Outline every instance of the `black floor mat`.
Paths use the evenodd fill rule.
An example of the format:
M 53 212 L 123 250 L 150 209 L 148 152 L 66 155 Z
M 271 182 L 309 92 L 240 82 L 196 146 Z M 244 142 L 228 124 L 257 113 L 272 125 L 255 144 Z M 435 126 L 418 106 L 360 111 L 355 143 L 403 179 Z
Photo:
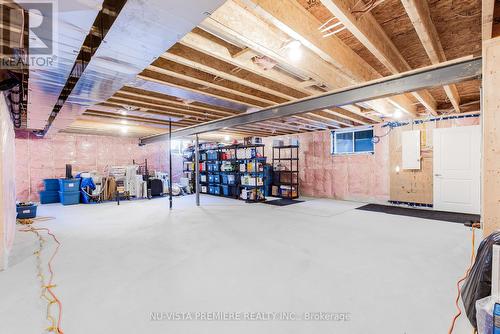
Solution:
M 373 204 L 370 204 L 357 208 L 359 210 L 378 212 L 389 214 L 407 216 L 436 220 L 458 223 L 466 223 L 472 221 L 480 221 L 480 215 L 460 213 L 451 212 L 439 211 L 424 209 L 416 209 L 393 206 Z
M 266 204 L 277 206 L 286 206 L 303 202 L 304 201 L 299 200 L 285 199 L 276 199 L 278 200 L 274 200 L 263 202 Z

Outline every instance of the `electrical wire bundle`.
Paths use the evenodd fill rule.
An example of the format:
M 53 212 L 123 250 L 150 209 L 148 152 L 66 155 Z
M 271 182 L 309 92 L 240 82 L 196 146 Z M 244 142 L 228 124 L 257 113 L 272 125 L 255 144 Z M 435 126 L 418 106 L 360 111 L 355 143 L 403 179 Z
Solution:
M 361 0 L 357 2 L 353 8 L 356 8 L 361 2 L 363 5 L 363 7 L 359 9 L 350 11 L 353 14 L 360 14 L 362 15 L 370 11 L 380 4 L 386 0 L 371 0 L 367 3 L 363 3 L 365 2 Z
M 475 258 L 475 230 L 480 228 L 480 223 L 474 223 L 470 225 L 472 234 L 471 239 L 471 247 L 472 247 L 471 251 L 470 264 L 465 273 L 463 277 L 458 280 L 456 284 L 457 291 L 457 295 L 455 301 L 455 305 L 457 312 L 453 318 L 448 331 L 448 334 L 452 334 L 453 332 L 456 321 L 462 313 L 459 304 L 461 289 L 461 284 L 468 278 L 474 264 Z M 475 330 L 474 333 L 478 333 Z
M 33 220 L 29 219 L 19 220 L 19 223 L 28 226 L 24 229 L 18 230 L 21 232 L 30 232 L 35 234 L 38 239 L 38 247 L 33 253 L 36 259 L 37 275 L 41 285 L 41 293 L 40 297 L 47 302 L 46 314 L 46 318 L 51 325 L 45 330 L 51 333 L 64 334 L 61 328 L 62 312 L 62 304 L 52 289 L 56 287 L 53 281 L 54 279 L 54 274 L 52 266 L 52 263 L 61 245 L 61 244 L 52 232 L 46 228 L 35 228 L 32 226 Z M 46 242 L 45 238 L 41 235 L 41 231 L 46 232 L 54 240 L 57 245 L 48 262 L 48 270 L 50 274 L 48 280 L 46 278 L 42 266 L 42 261 L 41 256 L 45 242 Z M 52 307 L 55 303 L 58 309 L 57 320 L 52 314 Z

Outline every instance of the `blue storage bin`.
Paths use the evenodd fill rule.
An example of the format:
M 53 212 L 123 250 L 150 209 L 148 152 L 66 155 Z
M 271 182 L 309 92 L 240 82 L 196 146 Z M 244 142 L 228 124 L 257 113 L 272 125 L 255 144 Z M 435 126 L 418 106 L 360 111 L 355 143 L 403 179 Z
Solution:
M 221 187 L 217 186 L 214 185 L 209 187 L 209 193 L 212 194 L 216 195 L 220 195 L 220 188 Z
M 219 167 L 217 163 L 211 163 L 207 164 L 208 171 L 219 171 Z
M 214 175 L 213 176 L 213 182 L 216 183 L 220 183 L 220 175 L 216 174 Z
M 234 185 L 235 183 L 235 175 L 233 174 L 223 174 L 221 180 L 222 182 L 220 183 L 227 185 Z
M 79 204 L 80 200 L 80 191 L 75 191 L 71 192 L 65 191 L 59 191 L 59 195 L 60 201 L 63 205 L 68 205 Z
M 31 219 L 36 217 L 37 205 L 31 203 L 31 205 L 22 205 L 18 204 L 16 205 L 17 215 L 17 219 Z
M 45 191 L 50 191 L 55 192 L 59 191 L 60 188 L 59 183 L 59 179 L 45 179 L 43 180 L 44 184 L 44 187 Z
M 222 192 L 224 196 L 233 196 L 233 188 L 227 185 L 222 185 L 221 188 L 222 188 Z
M 208 151 L 207 154 L 207 159 L 210 160 L 218 160 L 218 156 L 217 151 Z
M 59 179 L 59 191 L 64 192 L 75 192 L 80 191 L 80 180 L 81 179 L 78 178 L 74 179 Z
M 41 204 L 58 203 L 60 200 L 58 191 L 49 191 L 45 190 L 47 191 L 40 191 L 40 202 Z M 59 187 L 59 185 L 57 182 L 57 186 Z

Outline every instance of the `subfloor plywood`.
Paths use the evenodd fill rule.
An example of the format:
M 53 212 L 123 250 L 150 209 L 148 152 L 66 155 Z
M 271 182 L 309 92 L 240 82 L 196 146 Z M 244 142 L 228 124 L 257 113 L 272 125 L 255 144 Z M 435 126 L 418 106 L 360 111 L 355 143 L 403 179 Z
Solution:
M 294 333 L 366 333 L 367 327 L 377 333 L 393 334 L 410 333 L 445 333 L 454 312 L 455 283 L 468 265 L 470 249 L 470 231 L 458 224 L 354 210 L 360 203 L 316 199 L 286 207 L 276 207 L 202 195 L 202 207 L 194 207 L 194 196 L 174 198 L 174 210 L 168 211 L 168 199 L 148 200 L 77 206 L 45 205 L 39 206 L 39 215 L 57 218 L 37 225 L 51 228 L 63 244 L 54 263 L 56 291 L 64 306 L 63 331 L 73 334 L 102 333 L 249 333 L 289 334 Z M 40 300 L 34 260 L 29 251 L 35 247 L 34 237 L 24 235 L 16 242 L 13 265 L 8 271 L 0 273 L 0 315 L 2 332 L 13 334 L 38 333 L 47 327 L 43 319 L 44 303 Z M 262 321 L 244 322 L 150 321 L 150 312 L 286 312 L 349 312 L 351 321 Z M 457 324 L 456 333 L 471 333 L 463 315 Z

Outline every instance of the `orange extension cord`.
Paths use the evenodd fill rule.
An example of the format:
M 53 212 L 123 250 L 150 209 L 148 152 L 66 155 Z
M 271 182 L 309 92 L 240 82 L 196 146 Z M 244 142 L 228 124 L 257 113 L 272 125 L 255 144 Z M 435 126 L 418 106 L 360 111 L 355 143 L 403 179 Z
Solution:
M 52 266 L 52 262 L 54 259 L 61 245 L 61 244 L 53 233 L 49 229 L 45 228 L 35 228 L 30 225 L 26 228 L 18 231 L 25 232 L 31 232 L 38 236 L 40 247 L 34 253 L 38 258 L 38 262 L 37 266 L 41 265 L 39 259 L 42 248 L 45 241 L 43 237 L 40 235 L 39 231 L 46 231 L 53 239 L 56 242 L 57 246 L 53 253 L 48 262 L 48 269 L 50 273 L 50 278 L 46 284 L 43 274 L 39 266 L 39 278 L 41 279 L 42 287 L 42 292 L 41 296 L 45 298 L 48 302 L 47 309 L 47 320 L 52 321 L 52 326 L 46 329 L 50 332 L 54 332 L 57 334 L 64 334 L 61 328 L 62 312 L 62 304 L 55 294 L 52 289 L 56 286 L 53 283 L 54 274 Z M 58 308 L 58 313 L 57 326 L 55 320 L 50 314 L 50 308 L 52 304 L 57 304 Z M 49 293 L 51 298 L 45 295 L 45 291 Z
M 466 280 L 469 275 L 475 260 L 475 233 L 474 229 L 479 228 L 481 224 L 474 223 L 471 230 L 472 234 L 471 240 L 472 246 L 471 253 L 470 264 L 465 273 L 463 277 L 458 280 L 456 284 L 457 290 L 457 295 L 455 300 L 455 304 L 457 312 L 453 318 L 449 329 L 447 334 L 452 334 L 456 321 L 462 313 L 459 304 L 461 290 L 461 286 L 462 282 Z

